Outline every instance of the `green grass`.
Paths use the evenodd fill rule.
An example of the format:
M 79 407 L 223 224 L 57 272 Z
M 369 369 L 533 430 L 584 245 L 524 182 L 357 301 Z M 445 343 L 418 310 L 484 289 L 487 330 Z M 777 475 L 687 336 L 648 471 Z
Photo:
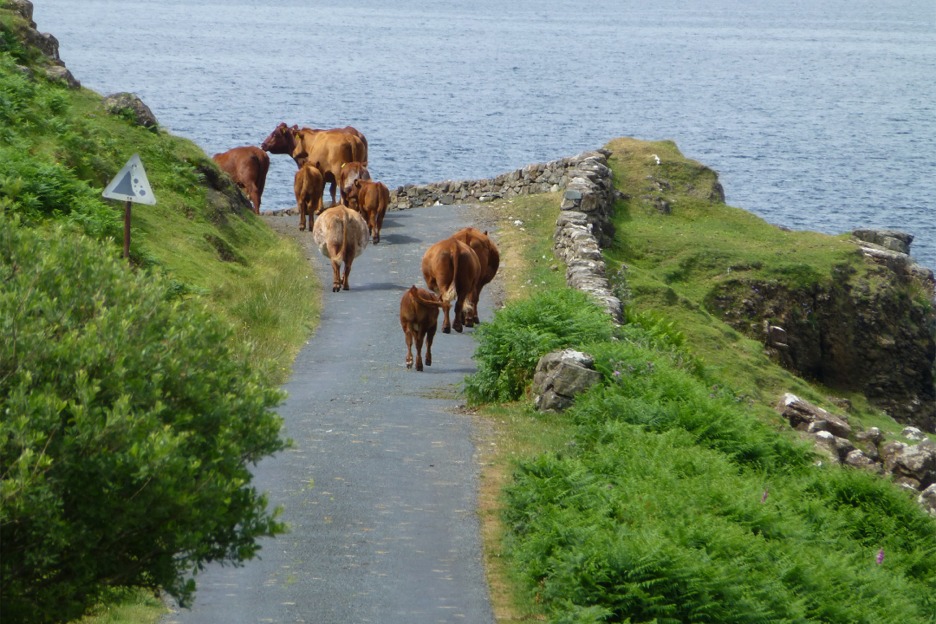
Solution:
M 563 417 L 534 415 L 520 402 L 485 412 L 503 422 L 527 420 L 512 429 L 525 439 L 513 442 L 509 460 L 514 469 L 503 490 L 500 541 L 492 549 L 505 563 L 500 579 L 516 579 L 509 599 L 524 616 L 498 618 L 510 622 L 539 613 L 554 622 L 931 622 L 936 615 L 936 523 L 923 512 L 911 494 L 870 473 L 817 464 L 807 443 L 764 422 L 728 387 L 715 386 L 704 365 L 693 357 L 689 341 L 666 325 L 643 316 L 623 327 L 615 340 L 588 343 L 582 348 L 593 355 L 605 381 L 581 396 Z M 549 423 L 547 435 L 536 431 L 541 420 Z M 885 549 L 884 563 L 876 564 L 878 550 Z
M 148 592 L 141 590 L 114 591 L 108 602 L 99 605 L 90 614 L 79 620 L 74 624 L 155 624 L 164 618 L 169 611 L 160 598 Z
M 617 185 L 628 197 L 618 203 L 615 219 L 617 231 L 616 246 L 606 252 L 610 275 L 625 265 L 629 306 L 637 311 L 648 310 L 664 316 L 686 335 L 696 356 L 704 362 L 712 375 L 733 386 L 739 394 L 752 399 L 755 404 L 770 406 L 784 392 L 791 392 L 829 408 L 829 396 L 838 396 L 852 401 L 851 415 L 860 421 L 882 421 L 860 393 L 830 390 L 804 381 L 773 363 L 764 353 L 763 342 L 746 336 L 712 314 L 711 298 L 744 280 L 808 291 L 829 286 L 842 271 L 872 286 L 879 280 L 847 237 L 781 230 L 748 212 L 711 199 L 715 173 L 683 156 L 671 141 L 649 142 L 618 138 L 607 146 L 615 152 L 610 161 Z M 656 208 L 656 197 L 667 197 L 672 211 L 664 215 Z M 656 166 L 652 154 L 660 156 L 661 164 Z
M 123 203 L 101 198 L 101 191 L 134 153 L 139 153 L 157 201 L 155 206 L 132 206 L 131 260 L 138 269 L 168 274 L 182 295 L 201 298 L 216 314 L 234 325 L 241 340 L 257 349 L 252 358 L 268 369 L 274 383 L 285 381 L 289 365 L 310 332 L 320 310 L 320 290 L 316 287 L 314 274 L 295 243 L 283 240 L 251 212 L 247 203 L 222 175 L 207 155 L 190 141 L 156 130 L 142 128 L 104 111 L 100 95 L 86 89 L 70 90 L 63 85 L 29 77 L 17 69 L 17 63 L 38 66 L 43 60 L 34 49 L 23 45 L 15 33 L 24 23 L 7 9 L 0 9 L 0 135 L 0 209 L 16 214 L 35 227 L 64 222 L 96 238 L 110 239 L 117 250 L 123 243 Z

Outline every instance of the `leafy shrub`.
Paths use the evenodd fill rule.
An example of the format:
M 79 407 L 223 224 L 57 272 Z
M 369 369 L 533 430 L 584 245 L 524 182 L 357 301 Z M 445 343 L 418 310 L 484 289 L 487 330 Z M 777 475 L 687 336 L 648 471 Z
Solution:
M 77 225 L 87 234 L 96 238 L 121 237 L 121 223 L 120 212 L 105 204 L 99 193 L 77 177 L 68 169 L 54 162 L 44 162 L 14 149 L 0 148 L 0 193 L 7 209 L 34 223 L 51 218 L 61 218 Z
M 611 339 L 612 324 L 608 315 L 583 293 L 572 289 L 549 289 L 538 292 L 528 299 L 513 303 L 496 312 L 491 322 L 481 325 L 476 334 L 478 345 L 474 356 L 477 363 L 477 372 L 467 378 L 465 390 L 469 400 L 475 403 L 514 400 L 520 397 L 531 379 L 539 358 L 551 351 L 570 346 Z
M 196 302 L 171 299 L 171 285 L 156 276 L 134 273 L 97 243 L 57 230 L 42 236 L 0 211 L 0 358 L 0 517 L 2 621 L 55 622 L 78 617 L 108 586 L 163 588 L 184 602 L 193 592 L 192 570 L 214 560 L 236 562 L 251 558 L 259 550 L 255 539 L 282 531 L 264 496 L 251 487 L 249 465 L 285 447 L 279 435 L 281 422 L 272 410 L 282 399 L 281 391 L 268 387 L 232 346 L 231 329 L 217 321 Z

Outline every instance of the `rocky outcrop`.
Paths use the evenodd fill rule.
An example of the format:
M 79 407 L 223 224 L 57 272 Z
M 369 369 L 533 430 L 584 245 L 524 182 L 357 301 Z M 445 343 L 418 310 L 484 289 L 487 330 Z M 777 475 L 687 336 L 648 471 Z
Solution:
M 109 113 L 126 119 L 132 123 L 154 131 L 159 127 L 155 116 L 147 105 L 135 94 L 127 92 L 122 92 L 106 96 L 103 101 L 104 108 Z
M 59 55 L 59 42 L 53 35 L 46 33 L 40 33 L 36 28 L 36 24 L 33 20 L 33 3 L 29 0 L 7 0 L 7 6 L 25 20 L 25 25 L 18 34 L 20 38 L 28 47 L 37 50 L 45 57 L 46 61 L 41 68 L 49 79 L 63 82 L 70 88 L 76 89 L 80 88 L 80 83 L 65 66 Z
M 936 515 L 936 444 L 919 429 L 907 426 L 900 434 L 904 440 L 887 440 L 878 428 L 871 428 L 854 434 L 846 416 L 829 412 L 792 394 L 786 394 L 777 406 L 777 411 L 796 429 L 812 437 L 817 451 L 835 463 L 885 476 L 900 485 L 919 493 L 918 501 L 931 515 Z
M 933 372 L 936 359 L 936 314 L 933 272 L 912 262 L 908 252 L 912 236 L 892 231 L 859 230 L 854 233 L 857 250 L 869 260 L 869 270 L 861 274 L 847 266 L 837 267 L 828 279 L 811 279 L 806 286 L 740 277 L 723 283 L 706 299 L 707 308 L 744 334 L 763 340 L 768 355 L 799 376 L 839 389 L 861 392 L 876 406 L 898 421 L 936 433 L 936 379 Z
M 594 369 L 593 357 L 581 352 L 567 349 L 549 353 L 541 357 L 537 365 L 532 386 L 532 392 L 534 396 L 534 407 L 540 412 L 561 412 L 571 406 L 576 396 L 601 380 L 601 374 Z

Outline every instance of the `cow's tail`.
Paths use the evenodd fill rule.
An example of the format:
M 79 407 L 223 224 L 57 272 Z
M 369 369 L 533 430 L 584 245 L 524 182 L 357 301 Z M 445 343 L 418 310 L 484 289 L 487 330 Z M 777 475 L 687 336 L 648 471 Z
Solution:
M 339 262 L 344 261 L 348 242 L 349 219 L 346 211 L 342 209 L 341 213 L 342 241 L 338 256 L 335 260 Z
M 450 285 L 442 295 L 442 299 L 447 303 L 453 302 L 457 297 L 456 287 L 458 272 L 459 252 L 457 244 L 453 244 L 452 247 L 451 259 L 452 265 L 452 279 Z
M 410 290 L 411 297 L 419 303 L 425 306 L 440 308 L 444 305 L 441 300 L 431 299 L 422 296 L 415 285 L 413 285 Z

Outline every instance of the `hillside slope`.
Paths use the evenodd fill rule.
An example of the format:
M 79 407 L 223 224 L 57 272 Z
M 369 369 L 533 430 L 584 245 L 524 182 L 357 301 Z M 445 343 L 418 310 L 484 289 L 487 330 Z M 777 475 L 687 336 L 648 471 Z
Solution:
M 257 360 L 275 359 L 271 372 L 279 382 L 318 314 L 318 291 L 315 278 L 296 246 L 283 241 L 252 213 L 248 200 L 198 146 L 154 127 L 141 125 L 130 108 L 107 110 L 101 95 L 81 87 L 59 60 L 55 38 L 35 31 L 29 3 L 8 0 L 0 15 L 0 209 L 17 215 L 26 226 L 41 228 L 63 223 L 96 239 L 107 240 L 119 251 L 123 240 L 123 203 L 101 198 L 101 192 L 134 153 L 139 154 L 158 203 L 154 206 L 133 206 L 130 259 L 135 267 L 164 274 L 176 283 L 179 295 L 202 297 L 215 313 L 227 319 L 237 330 L 242 340 L 258 348 Z
M 610 143 L 610 163 L 623 198 L 618 203 L 615 221 L 618 238 L 608 254 L 631 303 L 685 324 L 688 339 L 698 344 L 708 361 L 739 378 L 738 358 L 760 367 L 768 358 L 800 378 L 828 388 L 828 392 L 868 401 L 897 420 L 936 433 L 936 389 L 934 367 L 936 356 L 936 314 L 933 272 L 912 263 L 908 256 L 846 234 L 837 236 L 781 229 L 746 211 L 725 205 L 714 172 L 683 157 L 671 142 L 650 142 L 621 139 Z M 784 390 L 781 383 L 770 382 L 744 389 L 768 404 L 777 401 Z M 896 246 L 901 235 L 890 231 L 886 237 Z

